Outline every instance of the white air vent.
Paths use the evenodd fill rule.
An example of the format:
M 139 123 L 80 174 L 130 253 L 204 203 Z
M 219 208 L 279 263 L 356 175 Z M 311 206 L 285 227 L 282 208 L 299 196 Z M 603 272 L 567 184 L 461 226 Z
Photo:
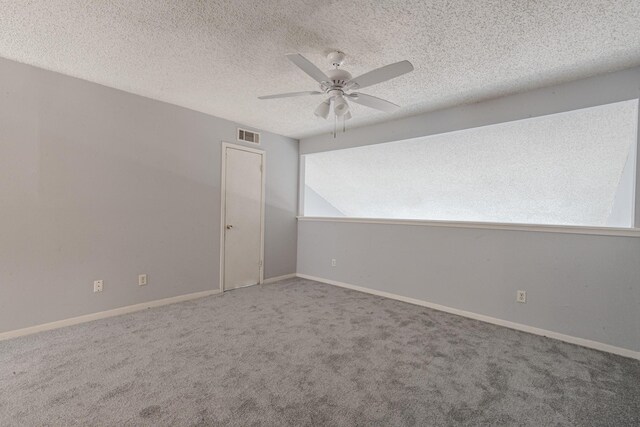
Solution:
M 237 138 L 239 141 L 243 141 L 258 144 L 260 143 L 260 135 L 259 133 L 246 130 L 238 128 L 238 134 Z

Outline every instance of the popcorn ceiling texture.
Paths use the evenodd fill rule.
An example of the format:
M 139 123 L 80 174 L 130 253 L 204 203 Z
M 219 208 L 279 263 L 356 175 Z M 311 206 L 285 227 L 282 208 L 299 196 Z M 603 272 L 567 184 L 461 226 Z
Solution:
M 336 216 L 335 208 L 346 217 L 387 218 L 593 226 L 632 227 L 632 209 L 614 210 L 616 196 L 629 200 L 621 206 L 632 205 L 635 174 L 623 175 L 632 148 L 637 142 L 638 99 L 539 117 L 407 140 L 311 154 L 305 156 L 305 184 L 313 191 L 311 200 L 305 199 L 305 216 Z M 326 209 L 327 203 L 335 209 L 324 214 L 316 206 Z
M 322 69 L 330 68 L 325 53 L 338 48 L 349 54 L 344 68 L 355 75 L 406 58 L 417 68 L 413 73 L 362 91 L 402 105 L 401 111 L 390 115 L 356 105 L 350 126 L 358 126 L 459 104 L 472 102 L 640 64 L 640 3 L 636 0 L 574 0 L 508 1 L 504 0 L 446 1 L 360 1 L 279 0 L 261 1 L 239 0 L 212 1 L 106 0 L 34 0 L 28 1 L 0 0 L 0 56 L 8 58 L 297 138 L 328 132 L 334 123 L 317 118 L 312 114 L 320 99 L 312 97 L 260 101 L 256 96 L 274 93 L 316 89 L 316 83 L 284 58 L 285 53 L 301 52 Z

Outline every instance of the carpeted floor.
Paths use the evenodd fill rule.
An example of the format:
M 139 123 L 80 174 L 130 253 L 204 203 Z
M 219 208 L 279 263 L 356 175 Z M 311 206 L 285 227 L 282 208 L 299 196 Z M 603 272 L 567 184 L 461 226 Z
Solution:
M 47 332 L 0 343 L 0 426 L 74 425 L 270 425 L 388 426 L 393 425 L 572 425 L 623 426 L 640 425 L 640 362 L 416 306 L 300 279 L 293 279 L 279 283 L 236 290 L 228 293 Z

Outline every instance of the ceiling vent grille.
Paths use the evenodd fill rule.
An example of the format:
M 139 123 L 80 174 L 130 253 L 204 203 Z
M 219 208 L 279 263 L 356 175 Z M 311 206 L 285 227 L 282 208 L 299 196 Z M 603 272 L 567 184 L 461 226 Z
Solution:
M 237 131 L 238 131 L 237 136 L 238 141 L 242 141 L 256 144 L 260 144 L 260 134 L 256 132 L 249 131 L 244 129 L 238 128 Z

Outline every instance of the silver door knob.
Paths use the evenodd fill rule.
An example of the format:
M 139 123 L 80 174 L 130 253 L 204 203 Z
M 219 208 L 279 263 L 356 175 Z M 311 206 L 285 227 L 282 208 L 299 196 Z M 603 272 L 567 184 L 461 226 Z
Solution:
M 226 229 L 230 229 L 233 228 L 233 225 L 226 225 Z

